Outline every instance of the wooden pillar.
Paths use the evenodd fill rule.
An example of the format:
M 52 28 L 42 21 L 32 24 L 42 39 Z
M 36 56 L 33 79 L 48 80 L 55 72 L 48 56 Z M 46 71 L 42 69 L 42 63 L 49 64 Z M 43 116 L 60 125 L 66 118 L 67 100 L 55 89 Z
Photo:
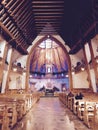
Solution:
M 69 75 L 69 81 L 70 85 L 69 88 L 70 86 L 70 91 L 73 91 L 74 90 L 73 86 L 73 82 L 71 69 L 71 61 L 72 60 L 68 59 L 68 65 L 69 69 L 68 67 Z
M 14 48 L 13 50 L 12 48 L 12 51 L 10 59 L 9 66 L 7 71 L 8 71 L 6 84 L 5 93 L 7 93 L 9 89 L 9 78 L 12 65 L 12 56 Z
M 94 54 L 91 42 L 91 39 L 89 42 L 89 46 L 91 54 L 92 64 L 94 71 L 96 79 L 95 78 L 96 84 L 97 88 L 98 86 L 97 87 L 98 84 L 98 74 L 97 65 L 96 61 L 94 57 Z
M 28 92 L 29 90 L 29 71 L 30 59 L 28 57 L 27 61 L 27 65 L 26 66 L 27 70 L 26 74 L 26 78 L 25 81 L 26 79 L 25 86 L 25 92 Z
M 88 77 L 89 87 L 91 90 L 92 92 L 93 90 L 91 80 L 90 72 L 90 68 L 88 63 L 86 54 L 84 46 L 83 47 L 83 51 L 85 60 L 87 73 L 88 73 Z
M 7 45 L 5 45 L 4 52 L 2 59 L 0 62 L 1 62 L 0 65 L 0 92 L 2 88 L 3 75 L 5 62 L 7 51 Z

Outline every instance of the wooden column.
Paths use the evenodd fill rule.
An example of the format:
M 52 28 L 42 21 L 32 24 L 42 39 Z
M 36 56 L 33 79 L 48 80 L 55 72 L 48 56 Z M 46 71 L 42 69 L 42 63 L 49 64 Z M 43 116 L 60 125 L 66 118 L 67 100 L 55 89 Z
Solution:
M 86 54 L 85 49 L 83 46 L 84 59 L 85 57 L 86 68 L 88 75 L 89 88 L 90 88 L 92 92 L 93 90 L 91 80 L 90 72 L 90 68 L 88 63 Z
M 89 46 L 91 54 L 92 64 L 94 71 L 96 79 L 95 78 L 96 82 L 96 85 L 98 88 L 97 84 L 98 86 L 98 77 L 97 64 L 95 59 L 93 50 L 91 42 L 91 39 L 89 42 Z
M 2 88 L 3 75 L 4 70 L 5 60 L 7 52 L 7 46 L 5 45 L 3 57 L 0 64 L 0 91 Z
M 12 65 L 12 58 L 13 50 L 15 49 L 12 49 L 11 57 L 9 58 L 11 58 L 9 64 L 8 70 L 6 71 L 8 71 L 6 84 L 5 92 L 6 94 L 9 89 L 9 78 Z
M 26 79 L 25 84 L 25 92 L 28 92 L 29 90 L 29 70 L 30 62 L 30 58 L 29 60 L 30 56 L 27 60 L 27 64 L 26 66 L 27 70 L 26 73 L 26 77 L 25 81 Z

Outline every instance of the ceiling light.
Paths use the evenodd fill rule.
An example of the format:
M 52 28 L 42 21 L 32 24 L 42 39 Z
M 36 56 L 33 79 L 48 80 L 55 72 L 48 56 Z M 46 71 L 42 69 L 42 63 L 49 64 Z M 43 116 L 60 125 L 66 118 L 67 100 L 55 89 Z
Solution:
M 50 36 L 51 35 L 46 36 L 49 38 Z
M 96 63 L 98 63 L 98 56 L 96 56 L 95 61 L 96 59 Z
M 26 71 L 23 71 L 23 75 L 27 74 L 26 73 Z
M 15 68 L 14 66 L 13 71 L 16 72 L 17 70 L 16 66 Z
M 73 76 L 75 73 L 75 69 L 73 64 L 71 68 L 72 69 L 71 71 Z
M 31 78 L 32 78 L 32 75 L 28 76 Z
M 98 53 L 98 46 L 96 50 Z
M 2 64 L 2 57 L 0 57 L 0 64 Z
M 69 77 L 67 73 L 66 76 L 67 77 Z
M 84 71 L 86 69 L 83 67 L 81 67 L 81 70 Z
M 72 75 L 76 74 L 74 73 L 76 72 L 72 71 Z
M 98 63 L 98 59 L 96 59 L 96 63 Z

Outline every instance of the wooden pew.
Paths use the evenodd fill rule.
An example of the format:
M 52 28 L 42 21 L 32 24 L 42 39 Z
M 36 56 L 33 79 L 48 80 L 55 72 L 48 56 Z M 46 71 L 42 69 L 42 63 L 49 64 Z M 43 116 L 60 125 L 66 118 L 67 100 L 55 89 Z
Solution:
M 78 112 L 78 108 L 79 100 L 77 100 L 74 98 L 73 108 L 73 112 L 76 116 Z
M 17 114 L 16 103 L 14 103 L 10 102 L 13 104 L 7 104 L 8 109 L 8 113 L 9 123 L 9 127 L 12 127 L 10 128 L 14 127 L 14 126 L 17 122 Z
M 84 105 L 85 101 L 84 100 L 79 100 L 78 102 L 77 111 L 77 115 L 81 121 L 82 120 L 84 119 Z
M 0 130 L 10 130 L 9 127 L 9 119 L 7 115 L 8 115 L 8 110 L 6 106 L 4 104 L 0 104 Z
M 13 128 L 13 127 L 17 122 L 18 121 L 23 118 L 23 117 L 32 107 L 40 98 L 40 95 L 37 93 L 33 93 L 35 94 L 0 94 L 0 105 L 1 105 L 5 106 L 5 104 L 7 108 L 6 112 L 4 111 L 6 114 L 6 115 L 7 116 L 3 116 L 1 111 L 0 113 L 0 117 L 3 117 L 0 120 L 1 128 L 0 130 L 9 130 L 9 127 Z M 5 118 L 6 117 L 6 120 Z M 8 120 L 10 121 L 7 121 Z
M 65 93 L 59 93 L 59 98 L 62 103 L 67 106 L 67 94 Z
M 96 103 L 96 105 L 94 107 L 94 120 L 93 121 L 92 130 L 98 130 L 98 103 Z
M 60 93 L 59 96 L 59 98 L 61 101 L 62 102 L 71 110 L 74 111 L 72 112 L 80 118 L 78 119 L 81 119 L 87 127 L 92 129 L 93 130 L 98 130 L 98 95 L 97 93 L 93 93 L 89 92 L 91 93 L 83 93 L 84 96 L 83 99 L 77 99 L 79 100 L 75 99 L 75 95 L 74 97 L 68 97 L 68 95 L 64 93 Z
M 89 101 L 85 102 L 84 107 L 84 124 L 85 124 L 89 127 L 87 128 L 92 128 L 93 127 L 94 115 L 94 107 L 96 103 L 94 102 L 87 102 Z
M 11 102 L 12 103 L 6 102 L 2 101 L 4 102 L 0 102 L 0 120 L 0 124 L 2 125 L 1 130 L 3 130 L 8 129 L 9 130 L 10 127 L 12 127 L 16 124 L 17 120 L 16 104 L 14 104 Z M 3 107 L 1 107 L 1 106 L 5 106 Z
M 8 99 L 4 98 L 0 98 L 0 105 L 5 105 L 7 108 L 7 116 L 9 119 L 9 127 L 13 127 L 17 122 L 17 115 L 16 106 L 16 104 L 17 106 L 16 101 L 10 100 L 7 98 Z
M 74 97 L 74 102 L 73 106 L 74 104 L 73 109 L 74 114 L 79 115 L 77 116 L 81 119 L 83 119 L 83 115 L 82 117 L 83 114 L 83 111 L 84 107 L 83 109 L 84 105 L 83 106 L 84 102 L 85 102 L 89 101 L 87 102 L 94 101 L 95 101 L 97 95 L 93 93 L 83 93 L 84 97 L 81 99 L 75 99 Z M 81 116 L 81 114 L 82 114 L 82 115 Z
M 9 124 L 10 127 L 12 127 L 16 124 L 18 120 L 22 119 L 23 115 L 24 113 L 25 115 L 23 108 L 26 109 L 24 107 L 25 103 L 24 105 L 24 100 L 20 99 L 17 99 L 17 98 L 13 96 L 15 98 L 11 98 L 13 97 L 7 95 L 7 96 L 0 97 L 0 104 L 6 104 L 8 109 Z

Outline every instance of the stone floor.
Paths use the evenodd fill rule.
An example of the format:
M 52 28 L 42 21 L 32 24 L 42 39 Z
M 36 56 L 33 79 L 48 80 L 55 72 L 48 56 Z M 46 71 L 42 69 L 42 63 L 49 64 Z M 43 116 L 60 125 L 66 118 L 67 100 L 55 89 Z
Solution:
M 19 122 L 18 123 L 12 130 L 89 130 L 83 123 L 83 122 L 78 119 L 74 114 L 73 116 L 73 113 L 62 104 L 57 97 L 53 98 L 54 97 L 45 97 L 47 98 L 43 97 L 45 98 L 41 98 L 37 104 L 29 111 L 31 112 L 28 112 L 26 116 Z

